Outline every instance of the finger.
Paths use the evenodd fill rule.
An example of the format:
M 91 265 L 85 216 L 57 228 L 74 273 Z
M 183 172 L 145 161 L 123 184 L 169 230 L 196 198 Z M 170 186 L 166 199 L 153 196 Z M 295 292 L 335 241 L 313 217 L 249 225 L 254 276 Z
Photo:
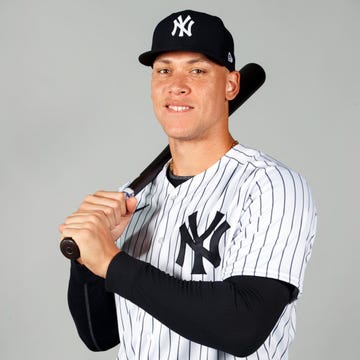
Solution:
M 76 223 L 82 223 L 91 222 L 98 225 L 101 223 L 102 226 L 105 226 L 111 229 L 114 225 L 110 222 L 109 218 L 101 211 L 97 210 L 93 211 L 81 212 L 76 212 L 66 218 L 64 224 L 66 225 L 70 225 Z
M 58 227 L 58 231 L 61 233 L 62 233 L 64 226 L 64 224 L 60 224 Z
M 93 195 L 100 198 L 104 198 L 114 200 L 118 202 L 122 205 L 121 211 L 121 215 L 125 215 L 128 210 L 126 206 L 126 202 L 127 198 L 126 194 L 123 192 L 115 192 L 100 190 L 102 191 L 98 191 Z
M 124 200 L 126 196 L 125 195 L 123 192 L 117 192 L 100 190 L 94 193 L 94 196 L 102 197 L 111 199 L 120 200 Z
M 101 213 L 105 215 L 108 219 L 111 225 L 111 226 L 115 226 L 119 221 L 121 217 L 121 212 L 120 207 L 119 205 L 115 203 L 111 204 L 97 203 L 90 202 L 86 199 L 81 205 L 77 212 L 81 213 L 85 212 L 90 213 Z
M 90 231 L 94 235 L 110 231 L 114 228 L 110 224 L 106 216 L 101 212 L 93 212 L 89 213 L 76 213 L 68 217 L 62 227 L 61 231 L 63 234 L 65 230 L 74 229 L 82 229 Z
M 93 195 L 88 195 L 80 206 L 79 210 L 88 210 L 86 211 L 100 210 L 104 212 L 106 216 L 110 218 L 113 223 L 117 224 L 122 216 L 127 212 L 124 195 L 120 193 L 98 192 Z M 102 194 L 106 194 L 108 196 L 102 196 Z
M 99 201 L 109 205 L 116 203 L 124 204 L 126 197 L 124 193 L 122 192 L 99 191 L 98 191 L 94 194 L 93 193 L 94 199 L 95 201 L 99 200 Z M 126 211 L 126 208 L 124 207 L 123 211 Z
M 133 214 L 135 212 L 137 205 L 138 202 L 136 198 L 134 197 L 132 197 L 126 200 L 126 205 L 128 213 Z
M 109 238 L 112 238 L 111 232 L 108 228 L 104 228 L 100 225 L 91 221 L 83 222 L 67 224 L 64 224 L 61 234 L 62 238 L 70 237 L 74 239 L 79 247 L 86 242 L 90 241 L 94 241 L 95 239 L 99 239 L 106 236 L 106 234 L 109 234 Z
M 92 226 L 87 226 L 85 227 L 83 223 L 75 223 L 73 224 L 64 226 L 61 233 L 61 240 L 65 238 L 69 238 L 76 239 L 76 242 L 79 247 L 82 243 L 82 240 L 91 237 L 93 237 L 93 233 L 91 229 L 89 228 Z

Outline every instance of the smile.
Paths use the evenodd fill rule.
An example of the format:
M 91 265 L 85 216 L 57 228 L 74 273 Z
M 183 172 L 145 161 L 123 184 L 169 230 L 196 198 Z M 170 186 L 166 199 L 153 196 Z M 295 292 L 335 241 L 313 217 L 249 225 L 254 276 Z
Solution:
M 194 109 L 190 106 L 182 106 L 170 105 L 165 106 L 170 110 L 176 112 L 183 112 L 188 111 L 192 109 Z

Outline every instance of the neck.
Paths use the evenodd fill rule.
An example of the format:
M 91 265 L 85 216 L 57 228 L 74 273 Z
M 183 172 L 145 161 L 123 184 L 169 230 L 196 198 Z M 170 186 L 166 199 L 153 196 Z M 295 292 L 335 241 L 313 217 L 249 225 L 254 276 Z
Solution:
M 192 141 L 169 139 L 169 143 L 172 156 L 171 166 L 171 170 L 174 175 L 181 176 L 194 176 L 206 170 L 215 163 L 227 152 L 234 146 L 237 144 L 230 134 L 226 134 L 222 139 L 218 138 L 214 141 L 199 140 L 195 142 Z

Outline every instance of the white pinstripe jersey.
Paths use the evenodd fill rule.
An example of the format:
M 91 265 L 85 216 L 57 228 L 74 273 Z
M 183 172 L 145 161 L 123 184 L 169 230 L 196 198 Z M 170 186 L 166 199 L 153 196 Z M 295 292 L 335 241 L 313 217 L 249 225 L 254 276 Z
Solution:
M 252 275 L 279 279 L 295 285 L 301 294 L 305 268 L 310 256 L 316 228 L 316 211 L 308 185 L 300 175 L 271 158 L 257 151 L 238 145 L 229 151 L 216 163 L 205 171 L 175 188 L 171 185 L 166 176 L 166 167 L 138 196 L 138 208 L 145 207 L 136 212 L 118 244 L 126 253 L 151 264 L 163 271 L 178 278 L 186 280 L 220 281 L 235 275 Z M 206 360 L 225 359 L 236 359 L 236 357 L 190 341 L 178 335 L 132 303 L 115 294 L 119 327 L 120 345 L 118 359 L 202 359 Z M 286 307 L 278 322 L 263 345 L 247 359 L 287 359 L 289 345 L 295 335 L 295 302 Z M 202 247 L 214 255 L 218 252 L 218 261 L 211 261 L 204 257 L 195 259 L 195 251 L 185 240 L 185 233 L 193 239 L 202 235 Z M 194 270 L 194 260 L 203 265 L 203 271 Z

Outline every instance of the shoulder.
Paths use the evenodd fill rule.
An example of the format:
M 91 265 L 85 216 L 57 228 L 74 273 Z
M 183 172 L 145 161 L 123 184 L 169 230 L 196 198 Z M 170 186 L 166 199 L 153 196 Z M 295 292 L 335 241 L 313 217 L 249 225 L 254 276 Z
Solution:
M 231 159 L 240 164 L 245 165 L 250 165 L 256 169 L 264 169 L 268 168 L 273 167 L 283 168 L 287 170 L 291 170 L 289 167 L 280 161 L 261 151 L 256 149 L 244 146 L 245 145 L 238 144 L 229 151 L 225 156 L 230 159 Z
M 302 181 L 306 181 L 304 177 L 295 170 L 282 162 L 267 154 L 259 150 L 239 144 L 226 153 L 225 157 L 237 164 L 238 170 L 242 171 L 247 167 L 258 181 L 259 178 L 269 179 L 274 178 L 282 178 L 286 181 L 290 181 L 295 182 L 300 180 Z
M 311 190 L 307 181 L 300 173 L 278 160 L 259 150 L 247 147 L 239 144 L 229 151 L 225 156 L 228 160 L 234 164 L 234 179 L 237 178 L 240 192 L 246 190 L 246 194 L 253 196 L 256 194 L 259 196 L 266 193 L 271 194 L 271 198 L 275 200 L 279 197 L 296 200 L 294 198 L 307 198 L 307 202 L 312 202 Z

